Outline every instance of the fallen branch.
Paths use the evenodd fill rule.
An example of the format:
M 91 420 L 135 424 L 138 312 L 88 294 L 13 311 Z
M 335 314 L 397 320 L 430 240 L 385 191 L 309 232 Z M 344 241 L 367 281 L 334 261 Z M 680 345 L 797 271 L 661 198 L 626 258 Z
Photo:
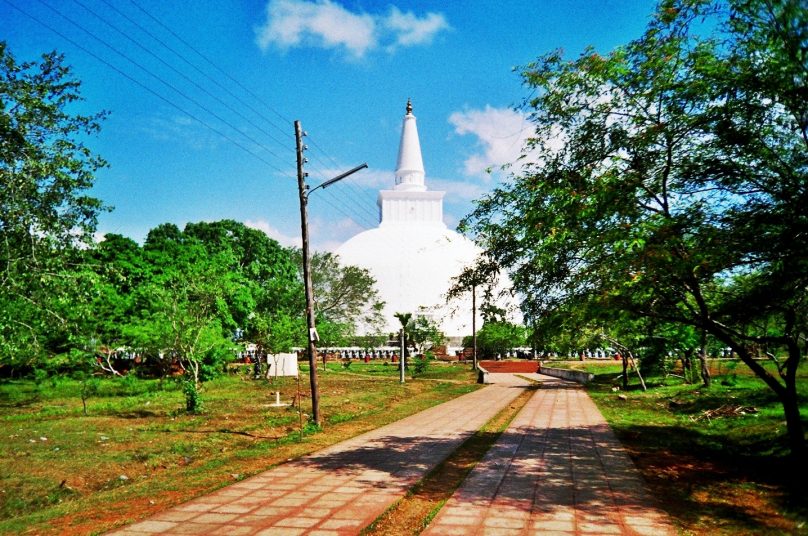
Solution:
M 268 436 L 256 435 L 249 432 L 243 431 L 225 429 L 209 430 L 177 430 L 163 429 L 155 431 L 166 433 L 181 433 L 208 434 L 220 433 L 225 434 L 240 435 L 250 437 L 256 439 L 265 439 L 278 440 L 286 436 Z
M 727 404 L 714 409 L 704 411 L 699 415 L 690 417 L 692 421 L 696 422 L 707 419 L 709 423 L 714 418 L 741 416 L 758 413 L 758 409 L 751 406 L 744 406 Z

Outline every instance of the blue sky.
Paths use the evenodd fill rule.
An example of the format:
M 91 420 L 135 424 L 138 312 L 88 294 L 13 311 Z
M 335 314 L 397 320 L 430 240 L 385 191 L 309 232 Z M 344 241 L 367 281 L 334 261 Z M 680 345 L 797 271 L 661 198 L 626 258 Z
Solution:
M 392 186 L 401 124 L 407 98 L 413 99 L 429 189 L 446 191 L 444 220 L 452 229 L 471 208 L 473 200 L 492 188 L 500 178 L 484 170 L 513 161 L 531 127 L 515 109 L 528 94 L 517 68 L 558 47 L 572 58 L 590 44 L 602 53 L 641 35 L 656 2 L 643 0 L 405 1 L 338 0 L 0 0 L 0 36 L 19 60 L 30 60 L 53 48 L 63 53 L 83 84 L 84 101 L 75 110 L 111 112 L 91 147 L 109 161 L 111 167 L 100 172 L 93 193 L 115 209 L 100 218 L 99 233 L 120 233 L 140 241 L 157 224 L 234 219 L 263 230 L 286 246 L 300 243 L 293 120 L 299 120 L 307 133 L 309 185 L 314 185 L 366 161 L 370 167 L 331 187 L 313 194 L 309 206 L 311 240 L 315 249 L 332 249 L 356 233 L 377 225 L 376 192 Z

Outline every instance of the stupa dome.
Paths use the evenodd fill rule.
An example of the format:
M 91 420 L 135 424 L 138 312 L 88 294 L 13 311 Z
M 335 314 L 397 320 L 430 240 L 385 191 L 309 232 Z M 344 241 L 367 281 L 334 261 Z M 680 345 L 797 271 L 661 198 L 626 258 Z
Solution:
M 471 300 L 455 300 L 456 303 L 446 304 L 445 295 L 451 286 L 451 279 L 459 274 L 465 266 L 471 265 L 479 253 L 479 249 L 474 243 L 449 228 L 430 225 L 388 225 L 362 232 L 344 243 L 336 252 L 344 263 L 367 268 L 377 280 L 377 288 L 382 298 L 386 303 L 384 313 L 386 324 L 385 333 L 397 332 L 401 325 L 393 314 L 407 312 L 431 317 L 439 324 L 447 337 L 457 338 L 472 334 L 472 311 Z M 481 326 L 482 322 L 478 317 L 477 326 Z

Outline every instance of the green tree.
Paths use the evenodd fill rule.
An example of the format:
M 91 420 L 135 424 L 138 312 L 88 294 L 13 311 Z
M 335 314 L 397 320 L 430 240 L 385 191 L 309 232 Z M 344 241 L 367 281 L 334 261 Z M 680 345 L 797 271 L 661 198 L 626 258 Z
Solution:
M 643 37 L 603 56 L 590 49 L 574 60 L 564 60 L 559 52 L 548 53 L 523 71 L 533 96 L 526 103 L 536 130 L 526 149 L 523 168 L 511 181 L 480 201 L 463 226 L 476 232 L 492 266 L 509 268 L 516 288 L 525 298 L 523 309 L 532 324 L 554 311 L 567 310 L 603 318 L 610 310 L 663 323 L 689 325 L 728 346 L 776 393 L 783 405 L 792 452 L 803 458 L 806 448 L 796 392 L 796 374 L 806 329 L 807 250 L 792 237 L 805 237 L 808 224 L 808 121 L 806 79 L 808 8 L 797 0 L 721 1 L 672 0 L 663 2 Z M 770 373 L 754 359 L 761 344 L 788 354 L 777 375 Z
M 296 309 L 298 297 L 303 295 L 302 281 L 297 280 L 297 267 L 293 251 L 283 247 L 276 241 L 270 238 L 262 231 L 250 228 L 242 223 L 231 220 L 224 220 L 216 222 L 188 223 L 183 232 L 184 239 L 199 241 L 210 254 L 228 253 L 232 259 L 231 271 L 240 274 L 242 282 L 228 298 L 228 304 L 236 324 L 241 327 L 249 326 L 249 316 L 258 313 L 265 314 Z
M 285 352 L 289 352 L 295 347 L 303 348 L 307 343 L 306 334 L 307 330 L 306 321 L 302 315 L 282 310 L 274 312 L 256 313 L 250 320 L 251 329 L 248 333 L 248 338 L 258 344 L 263 351 L 270 354 Z
M 302 304 L 303 288 L 298 272 L 295 251 L 282 246 L 262 232 L 230 219 L 216 222 L 189 223 L 182 232 L 171 226 L 162 226 L 149 235 L 145 247 L 156 255 L 163 255 L 167 252 L 176 257 L 176 252 L 193 251 L 198 247 L 202 251 L 195 263 L 204 265 L 216 275 L 220 287 L 213 289 L 216 294 L 216 307 L 208 310 L 208 315 L 217 321 L 221 331 L 222 340 L 243 332 L 244 339 L 257 343 L 260 354 L 290 351 L 292 347 L 305 345 L 305 321 Z M 181 271 L 188 272 L 184 266 Z
M 298 298 L 302 292 L 293 251 L 282 247 L 263 233 L 230 220 L 215 222 L 190 223 L 183 231 L 173 224 L 163 224 L 151 229 L 142 248 L 130 239 L 117 235 L 108 235 L 97 247 L 87 251 L 87 265 L 93 268 L 96 278 L 93 307 L 96 314 L 85 324 L 85 349 L 94 352 L 109 373 L 113 365 L 104 357 L 123 345 L 145 354 L 163 376 L 179 366 L 187 371 L 194 385 L 218 371 L 222 360 L 235 350 L 235 338 L 243 335 L 262 346 L 262 351 L 286 351 L 300 339 Z
M 85 252 L 85 266 L 94 271 L 94 280 L 90 306 L 92 314 L 88 315 L 81 324 L 80 348 L 89 353 L 91 358 L 104 372 L 120 376 L 114 361 L 118 348 L 125 347 L 131 349 L 132 341 L 128 334 L 128 327 L 137 314 L 135 298 L 140 287 L 150 281 L 150 267 L 146 260 L 142 248 L 133 240 L 117 234 L 107 234 L 101 242 Z
M 594 318 L 590 311 L 586 309 L 580 309 L 570 304 L 548 311 L 538 318 L 533 319 L 530 341 L 533 347 L 543 353 L 556 353 L 562 356 L 572 356 L 584 348 L 598 347 L 603 344 L 599 336 L 605 323 L 612 324 L 601 317 Z
M 360 267 L 342 264 L 338 256 L 327 252 L 315 252 L 311 260 L 315 307 L 319 326 L 322 321 L 342 326 L 337 332 L 341 335 L 338 339 L 329 341 L 323 338 L 324 344 L 333 344 L 346 343 L 349 338 L 354 336 L 359 327 L 365 332 L 372 333 L 380 331 L 383 324 L 382 310 L 384 306 L 377 289 L 375 280 L 368 270 Z
M 419 314 L 409 325 L 409 333 L 410 341 L 415 345 L 417 354 L 424 354 L 434 347 L 442 345 L 445 339 L 444 335 L 439 326 L 433 319 Z
M 198 411 L 200 400 L 198 390 L 203 381 L 219 373 L 224 359 L 231 356 L 233 346 L 231 338 L 235 325 L 227 305 L 227 297 L 233 293 L 232 286 L 240 284 L 229 269 L 232 260 L 228 254 L 209 255 L 198 243 L 183 248 L 182 257 L 174 259 L 173 264 L 139 289 L 141 317 L 133 324 L 130 332 L 135 346 L 149 350 L 152 355 L 177 363 L 185 373 L 185 392 L 189 411 Z
M 70 304 L 86 303 L 91 284 L 81 278 L 87 273 L 75 269 L 76 249 L 91 243 L 98 213 L 103 209 L 102 202 L 86 194 L 94 182 L 94 173 L 106 163 L 84 144 L 87 137 L 97 133 L 104 114 L 84 115 L 71 112 L 72 105 L 81 99 L 80 84 L 73 76 L 62 55 L 52 52 L 33 62 L 17 62 L 4 41 L 0 43 L 0 206 L 0 352 L 0 365 L 44 365 L 45 359 L 59 352 L 76 332 Z
M 505 356 L 508 351 L 514 348 L 522 347 L 526 344 L 527 336 L 527 330 L 522 326 L 511 323 L 504 320 L 492 320 L 484 323 L 482 328 L 478 331 L 477 336 L 478 351 L 484 358 L 494 358 L 498 356 Z M 471 346 L 471 337 L 464 338 L 464 346 Z

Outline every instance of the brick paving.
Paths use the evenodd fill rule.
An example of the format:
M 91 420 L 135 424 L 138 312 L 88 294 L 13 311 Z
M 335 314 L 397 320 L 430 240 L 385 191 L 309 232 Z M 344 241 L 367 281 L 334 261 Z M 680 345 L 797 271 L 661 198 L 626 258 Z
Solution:
M 497 383 L 427 410 L 234 484 L 113 532 L 118 535 L 189 534 L 253 535 L 339 535 L 356 534 L 403 496 L 409 488 L 456 449 L 460 444 L 521 393 L 529 382 L 509 374 L 498 374 Z
M 428 535 L 513 535 L 552 534 L 573 536 L 602 534 L 639 535 L 673 535 L 677 533 L 666 515 L 655 506 L 633 464 L 585 391 L 573 383 L 535 374 L 523 374 L 543 384 L 424 532 Z M 269 535 L 357 535 L 475 431 L 520 394 L 528 382 L 512 374 L 490 374 L 493 385 L 281 466 L 191 501 L 114 532 L 118 535 L 186 534 Z
M 542 386 L 514 419 L 508 429 L 467 478 L 423 534 L 428 535 L 509 535 L 546 534 L 569 535 L 675 535 L 676 531 L 667 516 L 655 506 L 636 469 L 595 405 L 583 389 L 574 384 L 540 375 L 527 375 L 541 382 Z

